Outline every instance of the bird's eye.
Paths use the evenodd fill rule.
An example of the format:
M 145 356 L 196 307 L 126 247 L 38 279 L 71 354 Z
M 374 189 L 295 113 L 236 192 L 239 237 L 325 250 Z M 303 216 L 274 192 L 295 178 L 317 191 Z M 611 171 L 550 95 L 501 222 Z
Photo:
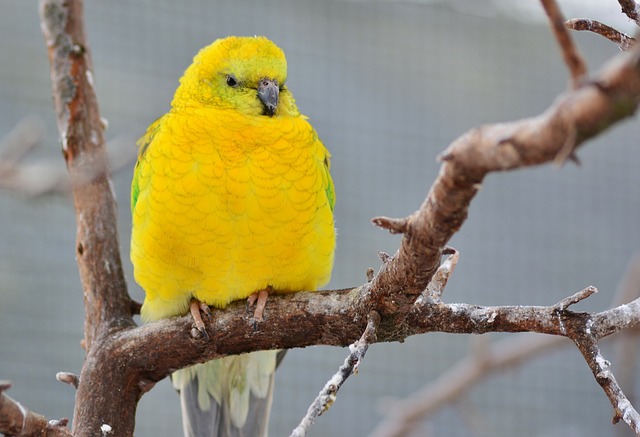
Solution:
M 230 74 L 226 76 L 226 81 L 227 85 L 231 87 L 235 87 L 238 85 L 238 81 L 237 80 L 233 75 Z

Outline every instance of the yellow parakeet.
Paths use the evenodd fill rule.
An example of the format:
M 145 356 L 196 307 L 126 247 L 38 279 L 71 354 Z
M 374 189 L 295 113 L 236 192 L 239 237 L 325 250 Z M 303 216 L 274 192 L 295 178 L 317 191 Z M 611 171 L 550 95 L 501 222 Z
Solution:
M 266 294 L 318 289 L 329 281 L 333 262 L 335 234 L 333 217 L 334 189 L 329 170 L 330 155 L 305 117 L 300 113 L 286 84 L 287 66 L 283 50 L 264 37 L 229 37 L 216 41 L 199 52 L 181 79 L 168 112 L 153 123 L 139 143 L 141 147 L 132 182 L 131 206 L 133 219 L 131 253 L 135 279 L 147 293 L 141 312 L 144 322 L 187 314 L 190 308 L 197 322 L 201 303 L 222 308 L 234 300 L 258 297 L 256 317 L 260 318 Z M 173 383 L 181 393 L 185 434 L 200 436 L 265 436 L 273 388 L 273 375 L 280 357 L 277 351 L 264 351 L 220 359 L 181 370 L 173 374 Z

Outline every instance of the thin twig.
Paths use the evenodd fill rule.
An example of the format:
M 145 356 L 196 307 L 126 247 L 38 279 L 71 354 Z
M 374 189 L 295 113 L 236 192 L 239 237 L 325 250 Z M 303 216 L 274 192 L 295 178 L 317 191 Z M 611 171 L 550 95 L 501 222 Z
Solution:
M 414 305 L 421 305 L 424 299 L 440 300 L 447 283 L 457 264 L 459 257 L 459 252 L 455 249 L 448 247 L 446 253 L 449 254 L 448 258 L 440 265 L 429 284 L 427 286 L 421 297 L 417 299 Z
M 570 72 L 572 89 L 577 89 L 587 71 L 585 63 L 564 24 L 564 18 L 555 0 L 541 0 L 544 9 L 550 20 L 553 31 L 562 51 L 564 60 Z
M 563 299 L 554 306 L 557 310 L 561 312 L 566 310 L 570 306 L 579 302 L 585 299 L 598 292 L 597 287 L 589 286 L 584 289 L 578 292 L 573 295 Z
M 611 369 L 611 363 L 604 358 L 599 349 L 595 340 L 589 335 L 583 337 L 574 339 L 576 345 L 582 354 L 593 373 L 597 382 L 602 388 L 613 406 L 615 413 L 613 420 L 614 425 L 621 419 L 629 425 L 636 434 L 640 435 L 640 416 L 623 392 L 616 379 Z
M 640 330 L 637 328 L 627 330 L 617 335 L 613 353 L 616 375 L 620 386 L 625 387 L 625 392 L 628 398 L 632 402 L 637 401 L 636 390 L 638 350 L 640 345 L 639 341 L 640 335 Z M 619 285 L 614 300 L 614 306 L 636 299 L 640 296 L 640 252 L 634 255 L 628 265 L 622 280 Z M 618 427 L 615 434 L 620 437 L 629 435 L 626 428 Z
M 375 217 L 371 220 L 373 224 L 379 227 L 387 230 L 393 234 L 398 234 L 405 233 L 407 229 L 408 223 L 408 218 L 392 218 L 386 217 L 380 216 L 382 217 Z
M 70 385 L 77 389 L 79 384 L 79 377 L 76 375 L 72 373 L 68 372 L 58 372 L 56 375 L 56 379 L 59 381 Z
M 41 142 L 44 137 L 45 132 L 44 123 L 39 117 L 33 116 L 27 116 L 20 120 L 9 133 L 0 142 L 0 178 L 17 164 L 28 152 Z
M 339 389 L 349 376 L 358 373 L 359 366 L 367 351 L 370 344 L 376 341 L 376 332 L 380 319 L 380 315 L 373 310 L 369 315 L 368 323 L 360 339 L 349 347 L 350 353 L 338 371 L 328 381 L 310 406 L 306 414 L 298 425 L 292 432 L 290 437 L 304 437 L 317 418 L 330 408 L 336 398 Z
M 637 25 L 640 26 L 640 5 L 633 0 L 618 0 L 624 14 L 631 19 L 634 20 Z
M 635 39 L 619 31 L 596 20 L 581 18 L 575 18 L 566 21 L 565 24 L 570 29 L 578 31 L 589 31 L 595 33 L 604 37 L 616 44 L 622 51 L 627 51 L 636 43 Z
M 375 429 L 369 437 L 400 437 L 408 435 L 429 416 L 460 398 L 478 383 L 491 374 L 503 369 L 522 365 L 545 352 L 557 347 L 570 345 L 562 336 L 522 336 L 492 344 L 482 340 L 489 337 L 472 337 L 468 355 L 435 380 L 404 399 L 389 401 L 384 409 L 386 418 Z M 640 292 L 640 252 L 630 262 L 611 303 L 610 307 L 617 307 L 632 300 L 636 300 Z M 597 292 L 596 288 L 590 286 L 560 301 L 551 308 L 562 311 Z M 627 339 L 625 337 L 617 337 L 617 346 Z
M 562 147 L 554 159 L 554 163 L 560 166 L 564 165 L 567 160 L 571 160 L 579 166 L 581 162 L 575 153 L 576 142 L 577 136 L 577 130 L 575 126 L 569 126 L 567 137 Z
M 22 162 L 22 159 L 32 146 L 36 145 L 32 142 L 37 139 L 36 135 L 33 133 L 21 141 L 19 150 L 4 152 L 0 151 L 0 187 L 30 197 L 35 197 L 50 194 L 61 194 L 68 195 L 72 188 L 68 172 L 58 160 L 42 160 L 34 162 Z M 130 146 L 134 141 L 128 136 L 120 136 L 110 140 L 108 146 L 109 168 L 114 172 L 128 165 L 135 159 L 136 153 L 135 148 Z M 9 150 L 14 150 L 11 146 L 13 136 L 8 137 Z M 85 177 L 90 180 L 89 168 Z

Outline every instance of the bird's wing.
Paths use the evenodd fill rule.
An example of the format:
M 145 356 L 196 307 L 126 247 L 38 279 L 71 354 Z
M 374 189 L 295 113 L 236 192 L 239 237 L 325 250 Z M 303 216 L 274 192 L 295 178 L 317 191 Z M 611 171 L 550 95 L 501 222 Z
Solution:
M 139 139 L 137 143 L 139 147 L 138 158 L 134 170 L 131 191 L 131 209 L 133 212 L 140 191 L 139 186 L 139 181 L 140 169 L 142 161 L 146 152 L 152 143 L 154 138 L 160 129 L 163 120 L 165 116 L 162 116 L 155 120 L 148 128 L 144 136 Z

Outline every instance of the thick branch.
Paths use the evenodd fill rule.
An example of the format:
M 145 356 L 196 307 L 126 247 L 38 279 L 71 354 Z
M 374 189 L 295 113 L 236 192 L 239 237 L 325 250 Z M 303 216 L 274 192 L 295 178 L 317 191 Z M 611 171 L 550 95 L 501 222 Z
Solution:
M 577 89 L 561 95 L 549 109 L 539 116 L 506 123 L 481 126 L 468 132 L 453 142 L 441 156 L 443 163 L 438 176 L 421 208 L 409 216 L 400 249 L 389 262 L 385 263 L 370 287 L 377 292 L 376 304 L 381 308 L 390 295 L 401 289 L 404 293 L 418 294 L 425 288 L 439 264 L 442 250 L 467 217 L 469 204 L 477 192 L 485 176 L 491 172 L 508 170 L 551 162 L 563 151 L 568 156 L 583 142 L 595 136 L 616 122 L 634 114 L 640 100 L 640 46 L 619 55 L 607 64 L 596 78 Z M 394 311 L 391 304 L 383 314 Z
M 566 339 L 556 336 L 521 336 L 494 343 L 490 343 L 485 336 L 474 336 L 469 340 L 477 347 L 470 347 L 469 354 L 436 379 L 404 399 L 388 401 L 389 405 L 385 405 L 385 418 L 368 437 L 399 437 L 407 435 L 428 417 L 447 405 L 453 403 L 470 390 L 479 382 L 495 371 L 524 364 L 545 351 L 564 345 L 571 345 Z M 612 301 L 611 306 L 618 306 L 638 298 L 640 291 L 640 253 L 631 260 Z M 626 373 L 633 374 L 633 359 L 638 339 L 637 335 L 632 335 L 633 331 L 625 330 L 624 336 L 618 336 L 616 344 L 618 349 L 624 349 L 625 355 L 630 349 L 632 357 L 627 361 L 618 362 L 618 372 L 627 377 Z M 596 292 L 595 288 L 589 287 L 557 303 L 554 308 L 561 311 Z
M 354 333 L 363 332 L 369 310 L 377 310 L 382 316 L 377 341 L 399 341 L 411 335 L 428 332 L 482 333 L 492 331 L 516 332 L 527 331 L 566 335 L 568 325 L 585 323 L 587 315 L 559 310 L 555 307 L 481 307 L 463 304 L 448 305 L 421 300 L 414 306 L 414 300 L 426 287 L 439 264 L 446 243 L 466 218 L 469 204 L 487 173 L 551 162 L 570 137 L 578 145 L 596 135 L 615 122 L 633 114 L 640 98 L 639 48 L 628 53 L 620 55 L 608 64 L 597 79 L 562 96 L 541 116 L 509 123 L 483 126 L 469 132 L 454 142 L 441 157 L 444 162 L 439 175 L 422 207 L 408 218 L 406 231 L 400 249 L 389 262 L 385 263 L 373 281 L 357 288 L 334 292 L 303 293 L 272 297 L 265 311 L 266 318 L 255 331 L 253 323 L 241 302 L 221 311 L 215 311 L 208 329 L 212 341 L 195 340 L 183 334 L 190 331 L 191 321 L 189 317 L 159 322 L 120 334 L 118 351 L 137 351 L 134 364 L 149 382 L 157 381 L 179 367 L 225 355 L 261 349 L 302 347 L 317 344 L 346 346 L 356 340 Z M 638 326 L 638 300 L 630 304 L 593 316 L 593 331 L 598 339 L 617 331 L 622 326 Z
M 271 296 L 265 310 L 265 319 L 256 328 L 252 315 L 240 301 L 222 310 L 212 309 L 212 323 L 207 327 L 210 339 L 195 339 L 188 335 L 193 322 L 189 316 L 159 321 L 115 334 L 108 349 L 102 350 L 103 358 L 110 357 L 109 369 L 102 370 L 115 374 L 125 371 L 122 366 L 129 362 L 131 375 L 141 375 L 146 384 L 156 382 L 186 364 L 201 362 L 231 354 L 268 349 L 304 347 L 314 345 L 346 346 L 358 340 L 367 323 L 367 314 L 360 313 L 355 302 L 368 299 L 369 292 L 363 287 L 340 291 L 310 292 Z M 377 342 L 401 341 L 412 335 L 435 332 L 478 334 L 490 332 L 535 332 L 563 336 L 586 331 L 588 321 L 590 330 L 598 339 L 630 327 L 640 325 L 640 311 L 624 311 L 620 308 L 640 306 L 640 298 L 629 304 L 596 314 L 580 313 L 558 309 L 558 304 L 547 306 L 482 306 L 456 303 L 452 304 L 422 300 L 413 305 L 402 306 L 398 310 L 399 317 L 382 319 L 376 331 Z M 614 311 L 620 311 L 617 321 L 619 325 L 606 319 Z
M 64 155 L 71 177 L 77 224 L 77 241 L 76 252 L 85 299 L 85 348 L 90 349 L 94 338 L 116 326 L 134 326 L 130 313 L 130 302 L 120 260 L 116 223 L 116 205 L 106 158 L 103 130 L 95 94 L 91 59 L 83 23 L 83 4 L 81 0 L 42 0 L 40 6 L 41 21 L 50 60 L 54 102 Z
M 131 302 L 128 295 L 120 258 L 116 224 L 116 204 L 106 158 L 103 130 L 95 94 L 91 58 L 87 44 L 83 22 L 83 4 L 81 0 L 41 0 L 40 9 L 42 27 L 49 54 L 54 101 L 63 152 L 70 175 L 76 214 L 77 228 L 76 256 L 83 288 L 85 308 L 84 343 L 87 353 L 77 391 L 73 425 L 74 435 L 95 435 L 101 425 L 113 426 L 117 435 L 132 435 L 135 419 L 135 406 L 141 394 L 140 383 L 122 380 L 122 376 L 103 369 L 110 360 L 101 353 L 108 348 L 107 336 L 118 330 L 135 326 L 131 313 Z
M 640 299 L 637 299 L 627 304 L 624 304 L 606 311 L 595 314 L 593 320 L 594 326 L 592 333 L 597 341 L 598 340 L 621 330 L 634 328 L 640 326 L 634 315 L 640 314 Z

